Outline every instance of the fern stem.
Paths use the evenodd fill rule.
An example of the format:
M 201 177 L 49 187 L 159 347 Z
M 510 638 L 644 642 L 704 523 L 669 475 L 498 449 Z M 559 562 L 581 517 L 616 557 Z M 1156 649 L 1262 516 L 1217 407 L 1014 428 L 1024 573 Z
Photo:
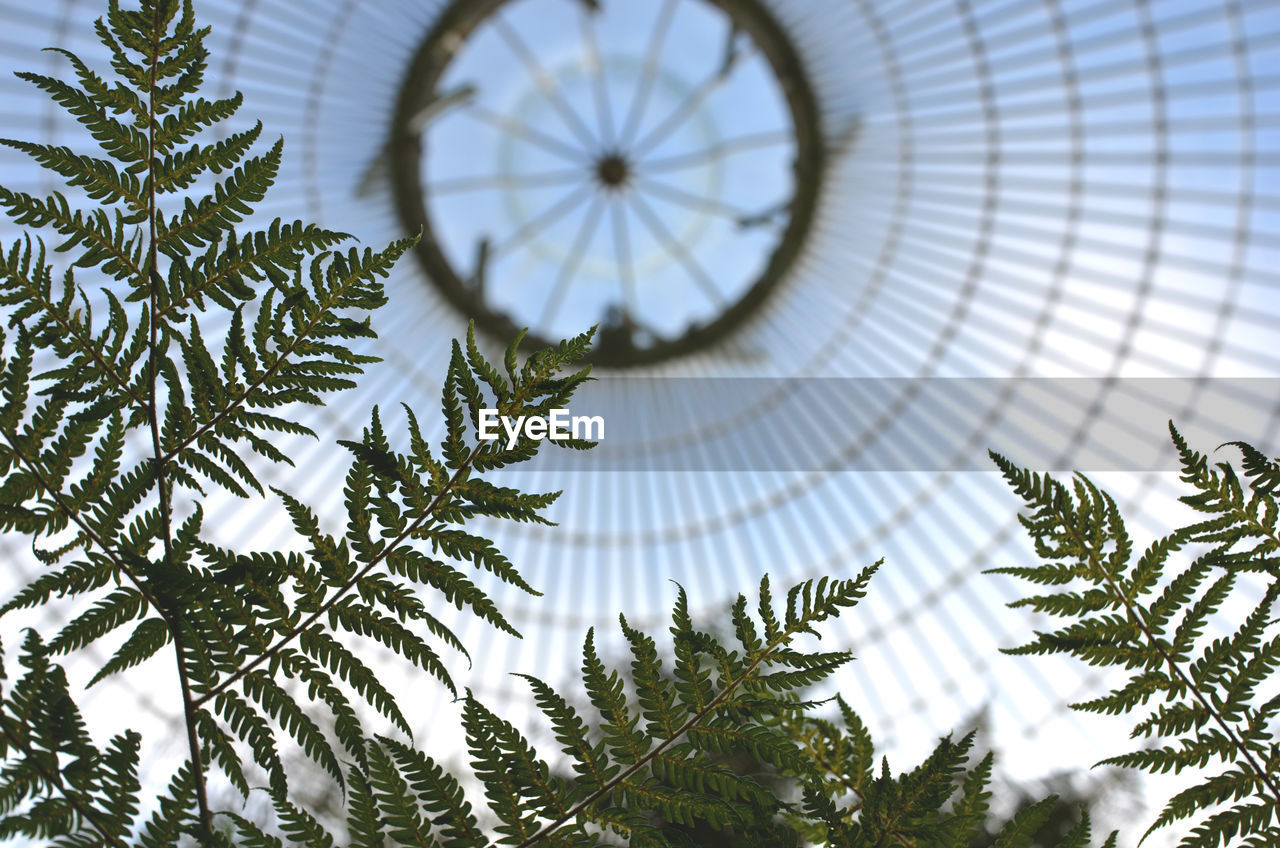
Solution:
M 241 666 L 235 672 L 194 701 L 194 706 L 199 707 L 238 681 L 258 666 L 275 656 L 287 645 L 298 637 L 338 603 L 366 576 L 389 555 L 403 544 L 424 524 L 434 515 L 462 477 L 470 468 L 485 445 L 481 441 L 475 447 L 420 516 L 376 555 L 359 571 L 344 583 L 329 600 L 319 606 L 316 610 L 277 641 L 248 663 Z
M 165 319 L 171 314 L 178 312 L 199 297 L 211 290 L 216 290 L 221 283 L 246 269 L 254 267 L 254 260 L 263 254 L 251 254 L 247 256 L 243 255 L 235 262 L 196 281 L 177 296 L 171 296 L 167 303 L 158 312 L 158 318 Z M 285 239 L 271 248 L 271 252 L 288 248 L 291 243 L 303 243 L 304 237 L 300 235 L 293 241 Z
M 914 791 L 900 800 L 895 806 L 888 821 L 884 823 L 885 828 L 874 844 L 873 848 L 885 845 L 888 838 L 904 848 L 917 848 L 917 843 L 910 829 L 911 825 L 907 823 L 907 832 L 897 829 L 903 826 L 903 820 L 929 789 L 929 783 L 922 781 L 914 787 Z M 855 808 L 861 809 L 862 804 L 858 803 Z
M 119 848 L 128 848 L 127 844 L 111 829 L 101 822 L 92 807 L 84 804 L 79 793 L 69 792 L 63 783 L 60 772 L 47 770 L 44 766 L 46 759 L 38 756 L 27 746 L 22 744 L 11 730 L 8 717 L 0 715 L 0 731 L 11 747 L 19 749 L 45 780 L 58 789 L 60 793 L 83 818 L 98 831 L 104 841 Z
M 332 292 L 329 300 L 318 309 L 310 322 L 298 329 L 293 340 L 283 351 L 279 351 L 274 361 L 253 382 L 249 384 L 212 418 L 207 421 L 166 453 L 157 446 L 158 463 L 162 466 L 168 465 L 181 453 L 234 414 L 258 388 L 265 384 L 279 369 L 303 341 L 308 339 L 314 329 L 328 313 L 332 304 L 340 299 L 345 292 L 345 288 L 337 288 Z M 151 331 L 155 333 L 155 321 Z
M 514 848 L 528 848 L 551 834 L 569 821 L 575 818 L 590 806 L 613 791 L 626 780 L 648 765 L 660 754 L 684 736 L 726 701 L 760 666 L 774 651 L 788 642 L 807 622 L 800 618 L 793 627 L 781 632 L 753 661 L 714 698 L 704 707 L 693 715 L 679 728 L 634 763 L 563 814 L 549 822 L 536 832 L 514 846 Z
M 865 798 L 864 787 L 861 781 L 856 782 L 848 775 L 841 774 L 839 766 L 829 758 L 825 754 L 817 745 L 805 744 L 805 750 L 813 760 L 815 770 L 825 770 L 833 776 L 835 784 L 843 789 L 856 795 L 860 799 L 845 809 L 844 816 L 850 817 L 862 809 Z
M 149 332 L 147 357 L 148 409 L 153 455 L 153 472 L 159 501 L 165 570 L 176 569 L 173 552 L 172 507 L 162 448 L 158 411 L 159 291 L 163 282 L 159 272 L 156 182 L 156 91 L 161 36 L 165 27 L 161 7 L 158 3 L 152 10 L 147 112 L 147 171 L 146 175 L 148 246 L 146 269 L 148 292 Z M 201 843 L 211 844 L 213 836 L 212 820 L 196 723 L 198 715 L 192 695 L 180 623 L 181 610 L 162 608 L 161 613 L 173 640 L 178 677 L 182 696 L 193 783 L 198 805 Z
M 1179 666 L 1173 656 L 1166 650 L 1163 642 L 1151 630 L 1144 611 L 1119 586 L 1102 563 L 1099 555 L 1075 529 L 1069 514 L 1059 506 L 1057 512 L 1063 524 L 1081 550 L 1086 551 L 1090 566 L 1102 575 L 1107 586 L 1121 601 L 1131 622 L 1139 628 L 1152 648 L 1157 651 L 1171 672 L 1211 717 L 1253 772 L 1255 781 L 1270 791 L 1273 797 L 1271 804 L 1280 810 L 1280 789 L 1274 775 L 1269 774 L 1258 762 L 1220 712 Z
M 145 410 L 147 406 L 146 399 L 136 394 L 133 388 L 119 373 L 112 362 L 105 357 L 95 341 L 81 334 L 74 323 L 65 320 L 59 312 L 55 304 L 43 297 L 43 293 L 37 285 L 32 285 L 26 280 L 11 274 L 9 279 L 15 279 L 28 284 L 26 288 L 30 296 L 38 301 L 43 309 L 57 324 L 64 334 L 76 342 L 79 349 L 88 354 L 97 366 L 114 381 L 115 386 L 141 409 Z
M 45 492 L 55 503 L 66 517 L 75 523 L 87 540 L 98 547 L 111 564 L 129 579 L 152 607 L 163 614 L 163 609 L 158 600 L 150 591 L 147 585 L 116 551 L 109 546 L 92 528 L 77 511 L 70 506 L 60 492 L 56 491 L 34 458 L 29 457 L 21 451 L 12 433 L 6 430 L 2 433 L 10 448 L 33 476 Z
M 475 446 L 420 516 L 413 521 L 385 547 L 371 558 L 367 564 L 341 586 L 330 599 L 319 606 L 316 610 L 277 641 L 248 663 L 239 667 L 235 672 L 221 682 L 215 685 L 194 701 L 194 706 L 198 708 L 245 676 L 249 672 L 276 655 L 288 644 L 297 638 L 339 602 L 366 576 L 378 565 L 416 533 L 436 512 L 444 503 L 456 485 L 469 470 L 487 444 L 478 440 Z M 508 410 L 526 402 L 527 384 L 518 390 L 508 403 Z
M 1252 529 L 1260 536 L 1264 538 L 1280 550 L 1280 534 L 1270 529 L 1254 515 L 1250 509 L 1237 507 L 1233 505 L 1229 512 L 1235 516 L 1237 522 L 1244 524 Z M 1280 577 L 1280 572 L 1275 575 Z

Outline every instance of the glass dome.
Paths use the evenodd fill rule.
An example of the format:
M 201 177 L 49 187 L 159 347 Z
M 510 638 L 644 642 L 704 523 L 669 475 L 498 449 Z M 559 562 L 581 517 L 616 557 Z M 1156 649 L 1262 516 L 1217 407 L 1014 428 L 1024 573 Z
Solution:
M 505 481 L 525 489 L 565 490 L 550 527 L 484 527 L 545 597 L 533 599 L 489 587 L 525 640 L 460 623 L 476 665 L 456 675 L 517 719 L 530 698 L 510 670 L 560 679 L 590 625 L 609 635 L 620 611 L 634 624 L 661 628 L 679 581 L 706 618 L 767 571 L 781 584 L 887 561 L 867 601 L 828 638 L 858 655 L 839 683 L 898 764 L 984 709 L 1014 774 L 1087 767 L 1123 741 L 1123 732 L 1066 710 L 1104 684 L 1077 666 L 1002 657 L 1035 623 L 1005 606 L 1021 589 L 982 570 L 1032 559 L 1010 493 L 984 459 L 988 447 L 1051 470 L 1083 468 L 1114 492 L 1139 533 L 1160 534 L 1179 491 L 1163 439 L 1168 418 L 1204 449 L 1238 437 L 1280 453 L 1280 358 L 1274 341 L 1280 302 L 1280 8 L 1265 2 L 866 0 L 509 0 L 321 0 L 305 4 L 202 0 L 196 11 L 211 27 L 213 93 L 245 92 L 240 119 L 286 138 L 286 162 L 260 216 L 312 219 L 373 245 L 422 229 L 422 250 L 397 266 L 371 351 L 385 360 L 355 389 L 311 418 L 322 440 L 290 444 L 316 505 L 336 515 L 345 460 L 332 441 L 359 432 L 378 403 L 394 433 L 401 400 L 432 417 L 451 343 L 474 317 L 496 348 L 519 325 L 549 339 L 601 322 L 600 379 L 579 402 L 612 423 L 595 453 L 514 470 Z M 3 1 L 5 69 L 62 69 L 52 44 L 100 61 L 87 0 Z M 8 73 L 0 76 L 4 135 L 83 145 L 74 124 Z M 257 505 L 215 504 L 208 525 L 249 546 L 291 545 L 287 524 L 264 520 Z M 27 191 L 53 188 L 16 151 L 0 148 L 0 182 Z M 149 691 L 91 693 L 119 701 L 121 720 L 177 713 Z M 426 681 L 414 703 L 423 728 L 450 721 L 456 706 Z M 21 541 L 2 539 L 14 579 L 37 568 Z

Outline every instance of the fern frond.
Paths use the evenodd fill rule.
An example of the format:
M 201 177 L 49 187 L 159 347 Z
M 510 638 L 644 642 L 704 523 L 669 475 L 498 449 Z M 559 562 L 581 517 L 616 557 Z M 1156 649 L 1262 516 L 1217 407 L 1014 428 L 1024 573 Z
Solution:
M 389 272 L 390 267 L 416 240 L 408 239 L 393 243 L 385 251 L 333 256 L 327 264 L 322 256 L 311 261 L 311 290 L 296 281 L 290 295 L 278 300 L 269 293 L 263 298 L 254 330 L 252 352 L 241 344 L 227 349 L 239 372 L 224 365 L 220 375 L 213 365 L 212 355 L 194 330 L 184 335 L 183 343 L 197 370 L 188 372 L 206 391 L 201 408 L 174 408 L 175 423 L 167 428 L 164 460 L 206 475 L 211 473 L 226 481 L 217 468 L 248 483 L 254 476 L 237 459 L 237 443 L 244 443 L 244 435 L 260 429 L 289 429 L 284 420 L 260 415 L 259 410 L 296 402 L 321 404 L 321 393 L 354 386 L 347 375 L 358 374 L 371 358 L 351 353 L 339 342 L 371 335 L 368 325 L 345 317 L 345 310 L 373 310 L 386 300 L 378 280 Z M 223 385 L 228 378 L 243 382 L 243 388 L 233 392 L 208 394 L 207 388 Z
M 966 846 L 986 839 L 993 759 L 989 753 L 972 766 L 966 764 L 975 734 L 971 733 L 956 743 L 949 736 L 942 739 L 921 765 L 894 777 L 885 759 L 878 772 L 874 769 L 872 740 L 856 713 L 841 699 L 839 704 L 844 726 L 805 714 L 792 725 L 792 734 L 807 754 L 802 760 L 812 768 L 799 774 L 805 785 L 803 809 L 788 813 L 788 820 L 815 844 L 849 848 L 853 846 L 892 845 Z M 1040 827 L 1057 803 L 1052 796 L 1022 809 L 1002 827 L 993 844 L 1026 847 L 1051 843 L 1038 841 Z M 1091 828 L 1085 814 L 1061 842 L 1052 843 L 1057 848 L 1081 848 L 1089 844 Z
M 484 844 L 484 838 L 460 785 L 452 776 L 420 752 L 393 739 L 379 737 L 378 741 L 385 746 L 398 769 L 435 828 L 434 834 L 445 848 L 460 848 Z
M 319 765 L 341 785 L 342 781 L 342 771 L 336 756 L 320 728 L 293 698 L 269 676 L 258 671 L 245 677 L 241 684 L 241 689 L 249 699 L 258 705 L 266 715 L 290 734 L 310 759 Z
M 122 586 L 61 629 L 47 646 L 52 653 L 69 653 L 84 647 L 143 614 L 147 609 L 147 603 L 142 593 Z
M 104 105 L 101 99 L 112 96 L 113 91 L 75 55 L 65 50 L 50 48 L 51 52 L 60 53 L 72 63 L 82 87 L 46 75 L 29 72 L 16 72 L 16 76 L 45 92 L 79 122 L 112 158 L 132 166 L 145 165 L 148 159 L 148 145 L 145 133 L 137 127 L 114 119 L 111 114 L 117 106 L 125 104 L 118 101 L 110 106 Z M 118 88 L 113 92 L 131 107 L 137 104 L 136 94 L 131 96 L 126 89 Z
M 370 637 L 437 679 L 456 695 L 456 688 L 451 677 L 436 652 L 429 647 L 423 639 L 393 618 L 384 615 L 371 607 L 348 602 L 331 607 L 328 613 L 330 627 L 361 636 Z
M 194 804 L 194 783 L 188 766 L 183 766 L 168 785 L 167 791 L 158 798 L 157 808 L 140 833 L 138 843 L 143 848 L 167 848 L 176 842 L 183 834 L 195 832 L 195 823 L 191 815 Z
M 92 686 L 109 676 L 136 666 L 153 656 L 162 648 L 170 642 L 171 635 L 167 625 L 161 618 L 147 618 L 139 624 L 110 659 L 106 661 L 90 680 L 88 685 Z
M 233 738 L 219 725 L 214 717 L 204 710 L 198 712 L 194 724 L 204 747 L 204 754 L 211 767 L 215 765 L 220 768 L 232 786 L 245 798 L 249 797 L 250 787 L 245 775 L 240 753 L 236 750 Z
M 603 742 L 592 743 L 589 739 L 589 728 L 571 704 L 547 684 L 532 675 L 517 674 L 529 683 L 534 693 L 536 705 L 550 720 L 555 738 L 562 746 L 562 752 L 571 757 L 573 770 L 578 774 L 583 785 L 593 790 L 603 788 L 621 767 L 616 764 L 609 764 Z
M 35 633 L 28 630 L 19 659 L 25 671 L 0 702 L 0 781 L 0 837 L 58 839 L 61 844 L 89 844 L 125 847 L 139 808 L 138 760 L 141 737 L 131 730 L 113 738 L 105 750 L 98 750 L 91 741 L 78 708 L 71 698 L 64 669 L 48 661 L 47 650 Z
M 118 170 L 110 161 L 77 154 L 67 147 L 33 143 L 10 139 L 0 139 L 0 144 L 24 152 L 44 167 L 62 176 L 70 187 L 83 187 L 88 198 L 105 203 L 123 203 L 135 212 L 145 208 L 141 183 L 133 173 Z
M 284 799 L 274 799 L 273 803 L 279 823 L 280 830 L 296 844 L 308 846 L 312 848 L 333 848 L 335 841 L 324 826 L 313 816 L 305 810 Z
M 412 734 L 409 725 L 394 697 L 373 671 L 353 653 L 322 628 L 314 626 L 301 632 L 298 643 L 303 653 L 353 688 L 365 701 L 390 720 L 407 735 Z M 242 679 L 253 670 L 242 665 L 242 673 L 237 673 L 236 680 Z M 224 684 L 222 688 L 213 690 L 215 698 L 227 691 Z
M 170 290 L 157 314 L 158 320 L 164 320 L 186 308 L 190 304 L 201 310 L 206 309 L 205 298 L 226 309 L 235 309 L 238 302 L 254 299 L 256 292 L 247 283 L 266 280 L 277 285 L 286 284 L 305 256 L 320 253 L 351 237 L 298 221 L 286 224 L 277 219 L 267 229 L 236 236 L 229 233 L 211 244 L 192 264 L 181 285 Z M 246 366 L 246 377 L 256 379 L 259 368 L 247 349 L 236 349 L 236 355 Z
M 639 844 L 666 844 L 661 823 L 705 822 L 713 826 L 764 826 L 778 806 L 772 794 L 750 778 L 725 768 L 714 757 L 725 752 L 744 752 L 797 769 L 805 768 L 788 730 L 780 724 L 743 721 L 745 706 L 760 707 L 773 698 L 777 712 L 797 712 L 795 700 L 774 695 L 767 685 L 755 692 L 749 684 L 775 666 L 827 669 L 827 659 L 811 663 L 791 643 L 819 622 L 858 602 L 875 567 L 851 581 L 818 581 L 800 586 L 776 617 L 780 627 L 741 664 L 729 663 L 733 678 L 718 677 L 707 701 L 699 706 L 680 701 L 678 692 L 651 681 L 662 677 L 651 638 L 621 622 L 633 648 L 636 688 L 648 704 L 637 714 L 630 705 L 623 676 L 602 661 L 589 633 L 583 647 L 583 677 L 592 715 L 587 717 L 545 682 L 524 675 L 573 769 L 573 778 L 560 777 L 514 727 L 468 695 L 464 705 L 464 721 L 476 775 L 484 787 L 489 811 L 498 819 L 495 832 L 508 843 L 522 845 L 592 845 L 597 829 L 613 830 Z M 471 846 L 488 844 L 456 780 L 426 755 L 396 740 L 380 737 L 367 751 L 368 768 L 350 767 L 346 778 L 353 794 L 348 823 L 356 844 L 376 844 L 381 835 L 414 843 Z M 691 640 L 700 657 L 723 660 L 733 655 L 709 637 Z M 675 615 L 675 632 L 688 635 L 696 633 L 679 608 Z
M 159 222 L 156 247 L 171 259 L 181 257 L 216 240 L 251 213 L 253 205 L 264 199 L 278 172 L 283 152 L 283 141 L 279 139 L 265 155 L 247 160 L 215 187 L 214 194 L 195 202 L 188 200 L 182 213 L 168 220 Z
M 218 694 L 213 703 L 215 711 L 226 723 L 231 732 L 251 750 L 254 761 L 267 772 L 272 796 L 285 797 L 287 793 L 287 779 L 271 728 L 265 719 L 236 693 L 224 691 Z
M 1231 446 L 1240 450 L 1242 454 L 1242 466 L 1252 488 L 1261 495 L 1280 495 L 1280 462 L 1269 458 L 1253 446 L 1241 441 L 1232 441 L 1218 447 Z
M 393 760 L 376 744 L 369 747 L 369 769 L 368 779 L 377 808 L 377 817 L 380 829 L 385 828 L 389 837 L 401 844 L 429 845 L 430 825 L 423 820 L 419 813 L 417 799 L 413 797 L 408 785 L 399 772 Z
M 324 703 L 334 717 L 333 731 L 347 753 L 355 759 L 357 767 L 366 769 L 364 732 L 358 716 L 347 697 L 323 668 L 301 653 L 287 651 L 280 654 L 281 670 L 287 677 L 295 677 L 307 685 L 308 697 Z
M 985 822 L 992 794 L 989 788 L 995 759 L 991 753 L 987 753 L 975 768 L 970 771 L 964 776 L 961 786 L 961 795 L 953 805 L 951 812 L 957 831 L 971 838 L 979 832 Z M 1088 826 L 1087 813 L 1080 823 L 1087 836 Z
M 1182 467 L 1181 479 L 1195 490 L 1181 500 L 1208 518 L 1175 530 L 1153 543 L 1135 563 L 1124 523 L 1111 498 L 1080 476 L 1070 492 L 1059 482 L 1018 468 L 996 455 L 992 456 L 1031 513 L 1020 518 L 1031 534 L 1044 566 L 999 570 L 1062 589 L 1015 602 L 1068 620 L 1063 626 L 1010 653 L 1067 653 L 1094 665 L 1126 668 L 1130 679 L 1106 695 L 1072 707 L 1112 715 L 1137 714 L 1132 734 L 1157 740 L 1156 746 L 1109 758 L 1102 762 L 1159 773 L 1202 769 L 1214 762 L 1228 765 L 1228 770 L 1176 795 L 1151 828 L 1203 816 L 1182 845 L 1215 845 L 1233 838 L 1260 835 L 1280 824 L 1280 783 L 1267 753 L 1273 745 L 1275 702 L 1260 703 L 1260 692 L 1272 693 L 1280 666 L 1280 636 L 1276 611 L 1280 582 L 1273 577 L 1260 597 L 1244 598 L 1241 573 L 1274 572 L 1277 506 L 1271 478 L 1275 465 L 1253 447 L 1240 444 L 1250 485 L 1246 487 L 1229 463 L 1210 464 L 1207 455 L 1193 450 L 1170 423 L 1170 433 Z M 1227 635 L 1211 640 L 1204 637 L 1212 619 L 1242 606 L 1250 610 Z M 1165 578 L 1167 564 L 1188 545 L 1207 549 Z M 1083 592 L 1069 588 L 1081 582 Z
M 795 764 L 795 750 L 788 736 L 766 725 L 742 725 L 736 707 L 753 696 L 749 684 L 775 663 L 796 661 L 785 650 L 799 633 L 812 633 L 812 625 L 858 602 L 876 566 L 872 566 L 854 580 L 833 581 L 823 580 L 798 586 L 789 595 L 783 627 L 733 677 L 723 678 L 719 690 L 701 686 L 683 690 L 678 684 L 674 690 L 687 717 L 674 732 L 652 737 L 637 730 L 638 717 L 631 714 L 621 696 L 621 677 L 600 663 L 590 634 L 584 646 L 584 681 L 590 700 L 600 716 L 604 746 L 579 746 L 573 716 L 543 689 L 538 701 L 563 738 L 585 758 L 574 766 L 580 773 L 607 776 L 604 783 L 563 813 L 546 812 L 553 821 L 540 827 L 534 836 L 523 835 L 521 845 L 529 845 L 572 822 L 591 821 L 608 826 L 608 819 L 600 818 L 598 805 L 618 791 L 632 804 L 674 821 L 688 821 L 692 815 L 721 825 L 732 819 L 726 800 L 752 794 L 753 790 L 699 758 L 706 752 L 748 751 L 758 761 Z M 685 611 L 681 589 L 673 619 L 673 633 L 688 646 L 690 668 L 696 663 L 695 655 L 724 656 L 724 651 L 709 637 L 694 631 Z M 661 789 L 660 777 L 678 774 L 696 781 L 699 775 L 707 795 L 678 798 Z M 656 659 L 649 654 L 647 640 L 632 630 L 628 640 L 641 647 L 632 653 L 641 679 L 657 676 Z M 523 817 L 507 821 L 509 828 L 524 833 Z M 647 697 L 652 704 L 657 687 L 646 682 Z M 648 727 L 663 727 L 663 721 L 651 722 Z
M 237 92 L 230 97 L 211 101 L 200 98 L 185 99 L 175 110 L 158 123 L 152 143 L 156 152 L 165 157 L 176 147 L 189 141 L 204 128 L 211 127 L 234 116 L 243 101 L 243 95 Z M 216 173 L 228 168 L 242 157 L 242 153 L 257 136 L 260 129 L 260 123 L 258 128 L 233 135 L 213 146 L 193 148 L 191 152 L 204 160 L 198 167 L 187 166 L 187 172 L 198 172 L 208 168 Z M 184 187 L 181 183 L 174 186 L 173 171 L 167 159 L 152 173 L 157 192 Z
M 357 769 L 352 769 L 348 779 L 349 790 L 347 810 L 347 823 L 351 844 L 357 848 L 382 848 L 385 844 L 381 818 L 368 777 Z
M 1039 829 L 1047 819 L 1057 801 L 1054 795 L 1019 811 L 999 833 L 994 844 L 994 848 L 1031 848 Z
M 57 192 L 42 200 L 22 192 L 16 192 L 0 185 L 0 207 L 6 208 L 16 224 L 37 227 L 50 227 L 65 238 L 55 249 L 61 252 L 79 248 L 75 266 L 96 268 L 114 280 L 131 280 L 146 279 L 142 272 L 144 240 L 133 217 L 116 210 L 113 216 L 101 208 L 86 211 L 73 210 L 65 197 Z

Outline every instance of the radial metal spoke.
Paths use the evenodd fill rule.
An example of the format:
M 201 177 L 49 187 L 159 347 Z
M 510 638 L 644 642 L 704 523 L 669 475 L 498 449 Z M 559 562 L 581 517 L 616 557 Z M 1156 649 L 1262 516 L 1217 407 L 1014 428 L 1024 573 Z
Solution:
M 739 223 L 757 218 L 761 213 L 751 211 L 708 197 L 700 196 L 660 182 L 651 178 L 642 178 L 636 182 L 636 189 L 643 192 L 648 192 L 663 199 L 696 211 L 731 219 Z
M 580 17 L 585 59 L 590 72 L 601 141 L 607 148 L 612 146 L 616 139 L 614 122 L 607 84 L 603 69 L 595 25 L 595 16 L 600 13 L 584 5 Z
M 472 103 L 466 107 L 462 114 L 469 115 L 475 119 L 493 126 L 509 134 L 563 158 L 581 165 L 589 164 L 589 155 L 584 152 L 527 125 L 478 104 Z
M 650 208 L 638 194 L 632 193 L 627 196 L 638 216 L 648 229 L 679 262 L 694 281 L 716 307 L 725 307 L 725 298 L 708 273 L 702 267 L 683 244 L 668 231 L 658 215 Z
M 597 146 L 598 142 L 577 113 L 561 95 L 556 83 L 540 64 L 533 53 L 510 24 L 500 15 L 496 15 L 492 18 L 494 27 L 533 78 L 539 90 L 557 112 L 568 127 L 589 152 Z
M 543 307 L 537 326 L 547 328 L 557 313 L 569 286 L 576 274 L 599 224 L 601 208 L 606 198 L 605 194 L 599 193 L 594 198 L 584 217 L 568 254 L 560 269 L 557 279 Z
M 631 250 L 631 242 L 625 207 L 620 197 L 616 196 L 611 199 L 610 207 L 615 247 L 624 307 L 630 315 L 638 314 L 636 285 L 634 263 Z
M 677 107 L 652 130 L 635 144 L 631 152 L 636 159 L 640 158 L 670 136 L 688 121 L 691 116 L 700 108 L 705 100 L 728 78 L 718 68 L 710 75 Z M 755 48 L 751 48 L 741 54 L 739 58 L 749 55 Z
M 563 197 L 556 203 L 536 217 L 526 222 L 491 250 L 489 255 L 490 261 L 525 242 L 570 213 L 592 194 L 594 189 L 589 185 L 585 185 Z
M 666 0 L 658 14 L 647 48 L 641 78 L 628 110 L 619 138 L 619 145 L 624 148 L 629 145 L 643 118 L 651 91 L 658 72 L 658 63 L 675 10 L 676 0 Z
M 552 187 L 583 180 L 588 176 L 580 169 L 538 172 L 523 174 L 493 174 L 451 178 L 427 183 L 428 194 L 438 195 L 479 191 L 494 189 L 508 189 L 512 190 L 526 188 Z
M 739 152 L 784 144 L 794 141 L 793 134 L 784 130 L 746 135 L 723 141 L 701 150 L 648 161 L 641 163 L 640 169 L 647 173 L 695 167 Z

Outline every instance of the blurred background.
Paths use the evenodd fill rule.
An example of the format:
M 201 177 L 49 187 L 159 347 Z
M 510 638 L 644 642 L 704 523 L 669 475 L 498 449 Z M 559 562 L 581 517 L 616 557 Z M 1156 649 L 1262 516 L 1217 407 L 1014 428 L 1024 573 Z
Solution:
M 489 587 L 524 640 L 458 620 L 475 663 L 452 657 L 456 678 L 517 723 L 530 723 L 531 698 L 512 670 L 563 683 L 571 678 L 587 626 L 618 656 L 617 617 L 661 631 L 679 582 L 705 621 L 768 572 L 777 586 L 886 561 L 867 601 L 829 630 L 827 641 L 857 653 L 837 688 L 862 714 L 897 769 L 917 763 L 941 734 L 982 723 L 1012 781 L 1063 780 L 1127 745 L 1125 726 L 1068 712 L 1106 684 L 1077 665 L 1004 657 L 1038 622 L 1005 607 L 1023 588 L 982 569 L 1032 561 L 1010 493 L 985 459 L 988 447 L 1044 470 L 1084 469 L 1116 496 L 1139 537 L 1154 537 L 1184 517 L 1165 426 L 1171 418 L 1202 451 L 1234 438 L 1280 453 L 1280 6 L 1268 0 L 648 0 L 200 0 L 196 14 L 212 28 L 207 93 L 246 95 L 232 130 L 263 120 L 266 139 L 286 138 L 281 179 L 254 220 L 311 219 L 375 246 L 421 229 L 422 245 L 396 267 L 372 352 L 384 361 L 325 410 L 302 412 L 323 438 L 289 445 L 300 469 L 265 472 L 337 519 L 346 457 L 333 440 L 358 434 L 375 403 L 401 435 L 404 402 L 433 421 L 450 343 L 474 319 L 489 350 L 501 350 L 517 327 L 550 341 L 600 323 L 596 382 L 572 411 L 605 417 L 606 437 L 594 454 L 559 453 L 504 475 L 506 485 L 565 492 L 550 514 L 559 527 L 483 526 L 544 598 Z M 84 147 L 77 125 L 8 71 L 66 72 L 65 59 L 39 48 L 59 45 L 107 67 L 89 24 L 104 6 L 88 0 L 1 1 L 0 118 L 5 136 Z M 153 685 L 90 692 L 119 726 L 165 727 L 178 713 L 160 664 Z M 221 539 L 256 548 L 296 544 L 273 508 L 222 500 L 208 510 Z M 408 681 L 407 701 L 426 748 L 456 750 L 455 706 L 435 683 Z M 33 193 L 58 188 L 15 151 L 0 149 L 0 182 Z M 36 569 L 22 541 L 3 538 L 6 592 Z M 1145 790 L 1127 787 L 1122 809 Z

